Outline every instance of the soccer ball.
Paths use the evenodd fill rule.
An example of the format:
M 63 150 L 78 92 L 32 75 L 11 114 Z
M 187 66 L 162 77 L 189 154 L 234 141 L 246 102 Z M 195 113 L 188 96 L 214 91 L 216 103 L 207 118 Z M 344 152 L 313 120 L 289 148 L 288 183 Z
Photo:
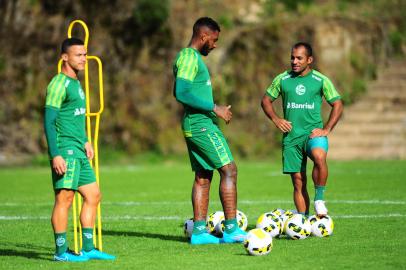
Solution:
M 280 218 L 276 215 L 271 212 L 270 212 L 262 214 L 259 218 L 258 218 L 256 226 L 258 228 L 260 228 L 267 232 L 271 237 L 275 237 L 280 235 L 282 232 L 282 222 Z
M 207 219 L 207 225 L 209 233 L 212 233 L 217 235 L 221 235 L 224 229 L 221 229 L 225 226 L 224 225 L 223 223 L 225 219 L 224 212 L 222 211 L 217 211 L 215 212 L 210 214 Z
M 238 210 L 237 209 L 237 213 L 236 215 L 237 221 L 239 228 L 243 230 L 244 231 L 246 230 L 248 225 L 248 221 L 247 217 L 242 211 Z
M 282 233 L 285 233 L 286 231 L 286 221 L 293 216 L 293 215 L 297 213 L 297 211 L 295 210 L 286 210 L 281 216 L 280 218 L 282 223 Z
M 311 234 L 317 237 L 324 237 L 332 235 L 334 228 L 334 223 L 331 217 L 327 215 L 323 217 L 319 217 L 315 215 L 312 216 L 308 218 L 311 225 Z
M 271 213 L 277 215 L 279 217 L 281 217 L 286 211 L 284 209 L 278 208 L 276 210 L 275 208 L 272 212 L 271 210 Z
M 272 237 L 262 229 L 258 228 L 249 231 L 246 238 L 244 242 L 244 246 L 247 252 L 251 255 L 257 256 L 264 255 L 265 255 L 271 252 L 272 248 Z
M 184 235 L 189 238 L 191 237 L 193 230 L 194 222 L 192 218 L 191 219 L 187 219 L 184 223 L 183 229 L 184 227 Z
M 295 214 L 287 220 L 285 226 L 285 232 L 288 237 L 295 240 L 308 238 L 307 237 L 311 235 L 311 226 L 309 221 L 303 215 L 299 214 Z
M 248 220 L 245 214 L 242 212 L 238 210 L 237 209 L 236 215 L 237 223 L 240 229 L 242 229 L 244 232 L 247 228 L 248 224 Z M 224 218 L 221 222 L 221 225 L 218 227 L 216 227 L 216 234 L 219 235 L 220 235 L 224 232 L 225 228 L 225 220 Z M 219 230 L 221 231 L 218 231 Z

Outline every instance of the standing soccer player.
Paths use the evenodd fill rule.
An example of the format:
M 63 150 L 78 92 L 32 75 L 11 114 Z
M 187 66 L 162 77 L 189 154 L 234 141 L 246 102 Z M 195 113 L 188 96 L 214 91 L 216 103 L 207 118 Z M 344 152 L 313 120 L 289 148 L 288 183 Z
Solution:
M 312 176 L 315 187 L 315 194 L 314 203 L 315 211 L 318 216 L 328 215 L 324 200 L 324 194 L 328 173 L 328 169 L 326 160 L 328 148 L 328 135 L 339 120 L 343 110 L 341 98 L 329 78 L 309 66 L 313 63 L 312 49 L 309 43 L 299 42 L 292 47 L 291 54 L 291 70 L 282 73 L 275 77 L 272 83 L 268 88 L 262 100 L 262 107 L 266 115 L 270 118 L 277 128 L 283 132 L 283 173 L 290 174 L 294 188 L 293 197 L 298 213 L 308 215 L 310 203 L 307 188 L 306 165 L 308 156 L 314 163 Z M 332 107 L 327 123 L 323 126 L 321 114 L 322 96 Z M 273 107 L 273 101 L 281 95 L 282 99 L 284 118 L 278 116 Z
M 92 146 L 88 141 L 85 131 L 85 119 L 86 107 L 85 96 L 77 76 L 78 72 L 85 68 L 86 60 L 86 49 L 82 40 L 75 38 L 68 38 L 63 41 L 61 48 L 61 55 L 63 62 L 62 71 L 53 78 L 47 88 L 44 123 L 49 155 L 51 159 L 53 186 L 55 194 L 55 202 L 51 219 L 54 232 L 56 249 L 54 261 L 86 261 L 90 259 L 112 260 L 116 257 L 95 249 L 93 242 L 93 230 L 96 214 L 96 210 L 101 198 L 101 194 L 88 159 L 92 159 L 94 154 Z M 68 218 L 68 213 L 77 190 L 83 197 L 83 204 L 80 216 L 82 231 L 83 246 L 80 254 L 76 254 L 69 250 L 66 237 Z
M 184 115 L 182 121 L 182 128 L 187 146 L 192 169 L 195 173 L 195 177 L 192 192 L 192 202 L 194 214 L 194 226 L 190 244 L 211 244 L 241 242 L 245 239 L 246 233 L 239 228 L 236 220 L 237 200 L 237 169 L 225 138 L 218 126 L 218 117 L 229 123 L 232 117 L 231 106 L 214 105 L 210 75 L 208 69 L 201 56 L 206 56 L 215 48 L 219 37 L 220 27 L 212 18 L 204 17 L 197 20 L 194 25 L 192 37 L 188 47 L 181 50 L 177 55 L 173 65 L 173 73 L 175 78 L 174 93 L 177 101 L 184 105 Z M 208 208 L 210 187 L 214 169 L 219 170 L 220 178 L 219 194 L 225 215 L 225 230 L 222 240 L 206 232 L 206 219 Z

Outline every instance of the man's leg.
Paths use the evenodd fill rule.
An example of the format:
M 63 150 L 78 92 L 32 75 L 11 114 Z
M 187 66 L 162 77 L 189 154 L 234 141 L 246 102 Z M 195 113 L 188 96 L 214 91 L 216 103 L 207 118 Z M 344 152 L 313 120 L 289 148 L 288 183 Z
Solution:
M 60 255 L 66 252 L 68 247 L 66 236 L 66 232 L 67 228 L 69 210 L 72 204 L 74 196 L 74 190 L 63 189 L 55 190 L 55 202 L 52 214 L 51 220 L 54 232 L 56 248 L 56 255 Z
M 294 188 L 293 193 L 293 197 L 296 208 L 298 212 L 302 214 L 307 215 L 309 214 L 309 207 L 310 203 L 309 196 L 307 190 L 307 177 L 305 172 L 298 172 L 296 173 L 291 173 L 290 176 L 291 174 L 292 183 Z
M 207 170 L 200 170 L 196 172 L 192 192 L 192 201 L 194 216 L 194 225 L 192 234 L 191 239 L 191 244 L 219 244 L 219 239 L 207 233 L 206 226 L 206 218 L 208 210 L 209 198 L 210 187 L 213 175 L 213 171 Z
M 317 215 L 322 216 L 327 215 L 327 209 L 324 202 L 324 193 L 328 175 L 328 168 L 326 160 L 327 152 L 322 148 L 313 148 L 311 152 L 311 158 L 314 164 L 312 175 L 313 180 L 315 187 L 315 199 L 314 197 L 315 205 L 315 210 Z
M 220 177 L 220 181 L 219 192 L 221 201 L 225 215 L 225 230 L 223 234 L 223 241 L 226 243 L 243 242 L 247 234 L 239 228 L 236 217 L 237 205 L 237 168 L 234 162 L 232 162 L 226 165 L 225 165 L 219 169 Z

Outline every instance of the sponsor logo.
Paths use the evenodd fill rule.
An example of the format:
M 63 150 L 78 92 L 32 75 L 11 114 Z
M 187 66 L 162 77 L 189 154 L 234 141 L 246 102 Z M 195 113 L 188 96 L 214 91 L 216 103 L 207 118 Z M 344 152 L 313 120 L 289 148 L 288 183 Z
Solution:
M 79 95 L 82 100 L 86 99 L 85 98 L 85 95 L 81 87 L 79 87 L 78 90 Z
M 200 226 L 197 226 L 197 230 L 201 231 L 206 229 L 206 226 L 202 226 L 204 225 Z
M 201 128 L 201 132 L 204 132 L 208 129 L 205 128 Z
M 233 228 L 234 226 L 234 224 L 229 224 L 227 225 L 226 226 L 228 230 L 229 230 Z
M 90 233 L 83 233 L 84 236 L 88 239 L 92 239 L 93 237 L 94 236 Z
M 74 112 L 74 116 L 77 116 L 82 115 L 86 113 L 86 109 L 84 108 L 76 108 Z
M 207 86 L 211 86 L 211 80 L 209 80 L 211 79 L 207 80 L 206 84 Z
M 300 95 L 301 95 L 305 94 L 306 90 L 305 86 L 301 84 L 299 84 L 298 86 L 297 84 L 296 90 L 295 88 L 297 94 Z
M 59 247 L 64 245 L 66 240 L 65 239 L 64 237 L 58 237 L 56 240 L 56 245 Z
M 310 104 L 308 103 L 304 103 L 304 104 L 292 102 L 288 102 L 287 105 L 287 109 L 304 109 L 313 110 L 314 108 L 314 102 Z
M 67 154 L 69 155 L 73 155 L 74 153 L 74 151 L 72 150 L 67 150 Z
M 316 79 L 317 81 L 321 81 L 322 79 L 321 78 L 316 76 L 312 74 L 312 78 Z

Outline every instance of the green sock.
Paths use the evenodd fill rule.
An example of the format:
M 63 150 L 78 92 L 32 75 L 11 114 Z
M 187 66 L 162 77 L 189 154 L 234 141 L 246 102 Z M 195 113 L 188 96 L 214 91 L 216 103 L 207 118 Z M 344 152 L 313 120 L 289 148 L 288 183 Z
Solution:
M 207 232 L 206 229 L 206 222 L 205 220 L 201 220 L 199 221 L 194 221 L 193 230 L 192 234 L 197 235 L 201 234 L 205 232 Z
M 224 220 L 226 221 L 224 222 L 225 228 L 225 232 L 228 234 L 232 233 L 238 228 L 237 219 L 235 218 L 233 219 Z
M 319 200 L 324 200 L 324 193 L 326 188 L 325 186 L 321 186 L 315 185 L 315 196 L 314 201 Z
M 67 245 L 66 236 L 66 232 L 62 232 L 64 233 L 54 233 L 55 243 L 56 249 L 56 253 L 57 255 L 61 255 L 62 253 L 66 252 L 68 247 Z
M 82 228 L 82 240 L 83 242 L 82 249 L 87 252 L 93 249 L 94 249 L 93 238 L 93 228 Z

